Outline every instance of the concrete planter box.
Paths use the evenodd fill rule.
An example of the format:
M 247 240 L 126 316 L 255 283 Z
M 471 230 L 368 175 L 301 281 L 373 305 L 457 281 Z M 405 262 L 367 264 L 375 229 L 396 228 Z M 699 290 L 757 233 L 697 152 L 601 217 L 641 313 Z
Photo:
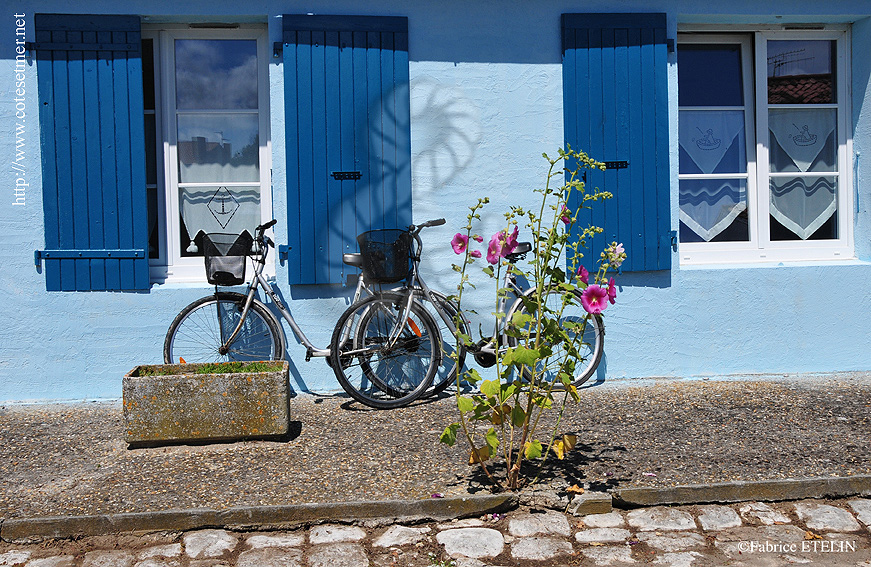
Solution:
M 125 424 L 125 440 L 132 445 L 166 441 L 224 440 L 255 437 L 259 438 L 286 435 L 289 421 L 288 361 L 275 362 L 276 371 L 199 374 L 195 372 L 205 364 L 153 365 L 138 366 L 123 377 L 123 412 Z

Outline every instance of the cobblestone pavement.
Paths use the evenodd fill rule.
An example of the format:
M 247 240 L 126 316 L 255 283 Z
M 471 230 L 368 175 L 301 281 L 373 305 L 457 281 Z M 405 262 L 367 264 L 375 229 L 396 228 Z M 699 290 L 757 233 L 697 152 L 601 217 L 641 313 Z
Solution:
M 374 523 L 352 524 L 321 524 L 293 530 L 252 532 L 212 529 L 185 532 L 103 536 L 0 544 L 0 566 L 49 567 L 290 567 L 448 566 L 465 567 L 500 566 L 552 566 L 659 565 L 679 567 L 721 566 L 840 565 L 871 567 L 871 499 L 856 498 L 831 501 L 811 500 L 775 503 L 747 502 L 735 504 L 638 508 L 577 517 L 559 511 L 522 508 L 504 514 L 439 523 L 378 525 Z

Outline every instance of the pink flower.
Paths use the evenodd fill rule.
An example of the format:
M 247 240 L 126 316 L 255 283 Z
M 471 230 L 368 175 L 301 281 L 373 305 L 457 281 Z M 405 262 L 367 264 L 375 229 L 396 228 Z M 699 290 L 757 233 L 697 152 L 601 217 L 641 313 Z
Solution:
M 563 204 L 562 207 L 562 213 L 561 220 L 564 224 L 568 225 L 571 221 L 570 212 L 571 212 L 565 204 Z
M 482 253 L 478 250 L 473 250 L 470 252 L 470 256 L 474 258 L 480 258 L 482 257 Z
M 479 243 L 482 243 L 483 241 L 483 237 L 480 237 L 482 236 L 475 234 L 472 238 Z
M 608 261 L 615 269 L 620 267 L 627 256 L 622 243 L 613 242 L 605 251 L 606 257 Z
M 451 246 L 456 254 L 461 254 L 466 251 L 468 244 L 469 236 L 459 233 L 457 233 L 454 237 L 451 242 Z
M 487 261 L 491 264 L 497 264 L 500 258 L 505 257 L 516 249 L 517 245 L 518 227 L 515 226 L 514 230 L 510 235 L 504 230 L 498 232 L 492 236 L 489 242 L 487 254 Z
M 591 285 L 584 290 L 581 298 L 581 302 L 585 310 L 592 314 L 597 314 L 602 313 L 607 306 L 608 289 L 598 285 Z
M 609 302 L 614 305 L 617 293 L 614 277 L 611 277 L 608 283 L 608 287 L 607 289 Z
M 587 269 L 582 265 L 581 265 L 578 270 L 578 276 L 579 280 L 585 284 L 588 284 L 589 278 L 589 273 Z

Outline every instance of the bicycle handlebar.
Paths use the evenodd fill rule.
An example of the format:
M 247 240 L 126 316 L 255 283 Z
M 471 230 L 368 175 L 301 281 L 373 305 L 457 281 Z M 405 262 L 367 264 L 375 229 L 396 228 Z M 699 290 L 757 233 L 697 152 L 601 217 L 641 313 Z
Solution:
M 444 218 L 430 220 L 418 225 L 413 224 L 409 226 L 409 230 L 413 235 L 417 235 L 423 228 L 425 228 L 443 225 L 447 222 Z

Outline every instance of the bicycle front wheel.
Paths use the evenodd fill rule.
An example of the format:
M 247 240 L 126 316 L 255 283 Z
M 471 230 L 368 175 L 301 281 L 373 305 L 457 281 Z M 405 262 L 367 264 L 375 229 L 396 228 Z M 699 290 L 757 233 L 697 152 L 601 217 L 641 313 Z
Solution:
M 164 344 L 164 360 L 166 364 L 210 362 L 276 360 L 284 359 L 284 348 L 283 335 L 279 323 L 264 304 L 256 299 L 252 302 L 239 334 L 226 353 L 219 352 L 224 340 L 233 332 L 240 320 L 246 299 L 246 295 L 230 292 L 219 292 L 215 295 L 201 298 L 187 306 L 176 316 L 167 333 Z
M 402 324 L 395 341 L 391 341 L 403 312 L 406 298 L 402 294 L 386 293 L 365 298 L 351 306 L 340 318 L 334 330 L 330 350 L 330 364 L 343 389 L 357 401 L 374 408 L 386 409 L 404 406 L 419 398 L 431 384 L 441 361 L 441 348 L 438 328 L 432 318 L 419 303 L 413 302 L 407 318 Z
M 535 379 L 545 383 L 552 382 L 554 391 L 564 389 L 564 385 L 559 376 L 562 372 L 571 376 L 571 384 L 577 387 L 586 382 L 595 372 L 603 354 L 604 327 L 601 315 L 588 314 L 581 304 L 581 293 L 577 291 L 569 292 L 554 288 L 544 290 L 542 301 L 538 304 L 545 306 L 541 310 L 543 318 L 557 321 L 559 328 L 565 332 L 561 339 L 550 345 L 552 352 L 547 358 L 540 360 L 535 369 Z M 524 336 L 528 334 L 531 345 L 535 342 L 534 322 L 538 309 L 527 309 L 522 300 L 518 301 L 507 316 L 507 321 L 511 321 L 515 311 L 533 316 L 533 322 L 519 329 Z M 515 337 L 509 337 L 510 346 L 515 346 L 520 341 Z M 527 297 L 534 302 L 534 296 L 528 292 Z M 523 374 L 529 380 L 529 368 Z

